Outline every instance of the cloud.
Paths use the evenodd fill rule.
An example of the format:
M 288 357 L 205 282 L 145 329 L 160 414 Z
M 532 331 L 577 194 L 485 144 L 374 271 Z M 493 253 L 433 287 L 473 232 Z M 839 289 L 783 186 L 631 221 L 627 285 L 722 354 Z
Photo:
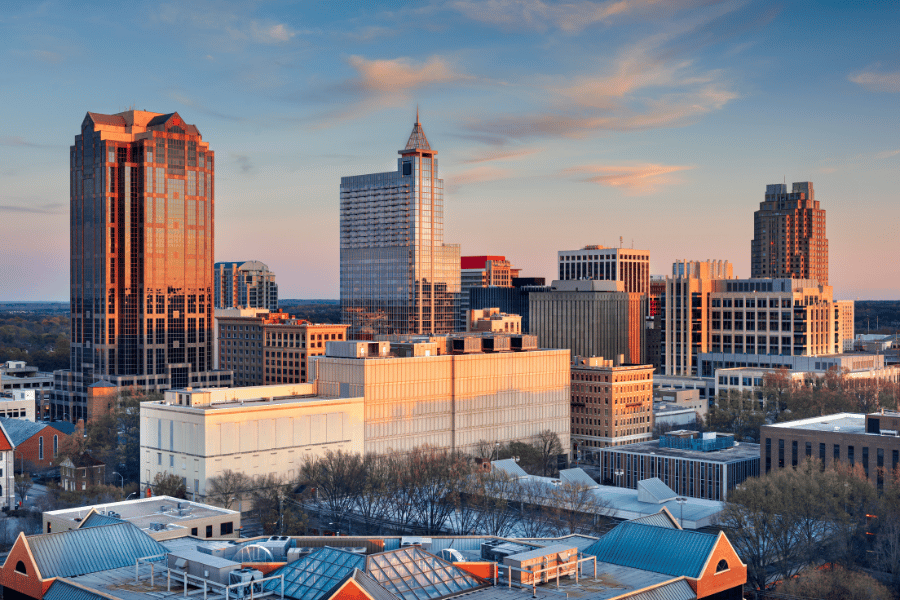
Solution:
M 260 23 L 256 21 L 251 21 L 249 29 L 250 36 L 253 40 L 260 43 L 273 44 L 284 43 L 289 41 L 300 33 L 283 23 Z
M 217 38 L 224 35 L 231 45 L 219 43 L 220 49 L 237 50 L 233 42 L 251 42 L 270 45 L 287 43 L 302 33 L 287 23 L 264 19 L 260 20 L 252 18 L 250 6 L 234 2 L 220 1 L 200 1 L 191 3 L 164 3 L 152 12 L 151 19 L 161 23 L 169 30 L 176 26 L 191 31 L 193 35 L 202 32 L 215 33 Z
M 394 37 L 399 34 L 398 29 L 374 25 L 369 25 L 353 31 L 342 32 L 342 36 L 353 41 L 362 43 L 372 41 L 381 38 Z
M 60 214 L 63 206 L 61 203 L 52 203 L 36 206 L 0 205 L 0 212 L 32 213 L 33 214 Z
M 890 158 L 899 154 L 900 154 L 900 149 L 896 150 L 885 151 L 875 154 L 875 159 L 880 160 Z
M 52 146 L 29 141 L 19 136 L 0 136 L 0 145 L 8 146 L 38 148 L 47 148 Z
M 881 92 L 900 93 L 900 71 L 886 72 L 882 71 L 880 72 L 873 68 L 869 68 L 871 69 L 850 75 L 848 79 L 870 91 Z
M 636 12 L 641 12 L 657 4 L 666 4 L 660 0 L 609 0 L 605 2 L 595 2 L 584 0 L 565 2 L 554 4 L 538 0 L 459 0 L 449 5 L 468 18 L 505 29 L 516 31 L 527 29 L 543 32 L 551 28 L 558 29 L 568 33 L 576 33 L 599 23 L 608 23 L 612 18 Z
M 44 62 L 51 64 L 60 64 L 63 60 L 63 56 L 59 53 L 47 50 L 35 50 L 33 53 L 36 58 Z
M 669 175 L 673 173 L 693 169 L 693 166 L 664 165 L 646 163 L 634 165 L 585 165 L 568 169 L 563 172 L 575 175 L 588 175 L 580 180 L 625 190 L 629 194 L 637 195 L 655 192 L 659 187 L 680 183 L 680 179 Z
M 446 178 L 445 184 L 448 191 L 454 191 L 465 185 L 505 179 L 511 176 L 512 170 L 489 166 L 480 166 L 456 173 Z
M 532 147 L 533 148 L 523 148 L 518 150 L 502 151 L 495 149 L 490 149 L 486 152 L 469 158 L 461 162 L 471 164 L 474 163 L 480 163 L 496 161 L 515 160 L 531 155 L 542 152 L 544 149 Z
M 167 93 L 169 98 L 186 106 L 194 109 L 202 113 L 226 120 L 238 122 L 246 120 L 245 118 L 224 113 L 215 110 L 177 91 L 171 91 Z

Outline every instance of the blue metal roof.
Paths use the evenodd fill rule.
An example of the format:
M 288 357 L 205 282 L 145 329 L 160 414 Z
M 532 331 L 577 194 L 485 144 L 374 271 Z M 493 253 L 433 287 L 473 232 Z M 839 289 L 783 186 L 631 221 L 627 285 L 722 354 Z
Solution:
M 679 529 L 679 524 L 670 517 L 665 510 L 661 509 L 659 512 L 649 515 L 630 520 L 629 522 L 650 525 L 658 527 Z
M 125 522 L 121 519 L 105 515 L 95 512 L 91 512 L 80 524 L 79 529 L 115 524 Z
M 133 566 L 137 558 L 153 556 L 167 553 L 167 549 L 158 542 L 129 522 L 114 524 L 33 536 L 26 538 L 28 544 L 42 578 L 61 577 L 70 577 L 128 566 Z
M 648 590 L 643 590 L 631 595 L 622 597 L 623 599 L 632 600 L 696 600 L 697 596 L 685 579 L 679 579 L 678 580 L 655 587 Z
M 63 579 L 56 579 L 51 585 L 43 597 L 46 600 L 109 600 L 111 596 L 95 592 Z
M 271 572 L 269 576 L 284 575 L 284 596 L 298 600 L 317 600 L 321 598 L 356 569 L 364 570 L 366 560 L 365 556 L 333 548 L 326 547 L 318 549 L 305 558 L 278 568 Z M 280 591 L 281 582 L 277 580 L 270 580 L 263 583 L 265 591 Z
M 46 423 L 40 423 L 14 418 L 0 417 L 0 421 L 7 433 L 13 445 L 18 446 L 25 441 L 46 427 Z
M 702 569 L 714 547 L 718 536 L 694 531 L 665 528 L 625 521 L 617 526 L 593 545 L 584 550 L 584 553 L 596 556 L 599 561 L 674 576 L 685 576 L 698 579 Z

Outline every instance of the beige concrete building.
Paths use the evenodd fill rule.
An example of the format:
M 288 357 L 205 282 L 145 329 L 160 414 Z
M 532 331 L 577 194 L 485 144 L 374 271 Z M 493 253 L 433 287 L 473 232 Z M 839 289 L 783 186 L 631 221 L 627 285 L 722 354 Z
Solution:
M 842 345 L 839 351 L 844 352 L 850 352 L 854 350 L 855 327 L 855 303 L 851 300 L 835 301 L 838 311 L 838 328 Z
M 573 448 L 596 448 L 640 442 L 652 439 L 654 421 L 653 414 L 653 367 L 649 365 L 614 365 L 613 361 L 597 357 L 582 359 L 576 357 L 571 366 L 571 411 Z
M 643 294 L 626 292 L 622 281 L 573 280 L 569 281 L 554 281 L 549 292 L 534 292 L 529 295 L 530 328 L 541 347 L 570 349 L 573 356 L 601 356 L 613 358 L 622 356 L 619 362 L 638 364 L 646 364 L 646 334 L 645 323 L 648 307 L 647 297 Z
M 31 421 L 35 421 L 35 390 L 15 390 L 9 395 L 0 395 L 0 418 L 13 418 Z
M 495 333 L 522 334 L 522 316 L 516 315 L 501 313 L 499 308 L 488 308 L 484 309 L 478 309 L 469 311 L 466 327 L 466 332 L 482 332 Z
M 43 533 L 54 533 L 78 529 L 93 519 L 96 525 L 110 524 L 121 521 L 130 522 L 158 541 L 188 536 L 211 538 L 237 538 L 241 529 L 240 512 L 191 501 L 177 499 L 169 496 L 156 496 L 145 498 L 43 512 Z
M 711 292 L 721 289 L 724 280 L 732 279 L 732 266 L 726 261 L 705 261 L 678 261 L 673 264 L 673 276 L 665 280 L 665 291 L 659 300 L 660 350 L 660 370 L 662 374 L 673 376 L 686 376 L 697 375 L 696 355 L 709 351 L 710 338 L 708 318 Z
M 289 384 L 272 386 L 179 390 L 166 391 L 164 401 L 141 403 L 141 490 L 146 490 L 158 473 L 174 474 L 184 479 L 188 494 L 198 498 L 205 498 L 208 479 L 229 469 L 252 475 L 271 473 L 290 478 L 295 477 L 305 456 L 320 455 L 329 450 L 361 453 L 363 449 L 363 398 L 358 396 L 317 395 L 315 384 Z
M 392 342 L 329 342 L 327 356 L 314 358 L 312 372 L 322 394 L 365 398 L 364 450 L 368 453 L 405 452 L 424 445 L 473 452 L 485 441 L 490 444 L 532 440 L 543 431 L 550 430 L 558 435 L 564 450 L 570 449 L 569 384 L 569 350 L 538 349 L 533 336 L 430 336 L 422 343 L 398 344 L 408 356 L 397 357 Z
M 649 251 L 630 248 L 613 248 L 597 245 L 588 245 L 579 250 L 558 251 L 558 280 L 586 280 L 619 281 L 624 284 L 624 292 L 650 295 L 650 280 Z
M 238 387 L 307 382 L 308 365 L 310 356 L 324 355 L 326 342 L 344 340 L 349 326 L 338 324 L 315 324 L 280 311 L 268 312 L 258 311 L 253 315 L 232 315 L 217 310 L 216 324 L 218 357 L 221 368 L 234 371 L 234 384 Z
M 7 361 L 0 365 L 0 393 L 9 396 L 15 396 L 22 391 L 33 391 L 32 401 L 34 405 L 30 412 L 31 416 L 29 420 L 50 418 L 50 404 L 54 383 L 53 372 L 40 372 L 37 367 L 27 365 L 25 361 Z

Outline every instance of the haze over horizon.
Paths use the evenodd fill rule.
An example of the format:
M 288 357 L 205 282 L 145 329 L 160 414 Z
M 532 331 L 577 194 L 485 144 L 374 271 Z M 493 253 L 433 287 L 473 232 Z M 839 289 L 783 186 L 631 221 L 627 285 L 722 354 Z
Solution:
M 276 273 L 282 298 L 338 298 L 339 177 L 396 169 L 397 153 L 411 132 L 417 106 L 445 182 L 445 241 L 460 244 L 463 255 L 503 254 L 526 276 L 554 277 L 557 252 L 592 244 L 633 246 L 651 252 L 651 273 L 667 274 L 674 259 L 731 260 L 737 277 L 749 277 L 753 216 L 769 183 L 811 181 L 827 217 L 831 282 L 837 299 L 900 299 L 900 261 L 891 260 L 898 246 L 900 149 L 897 113 L 900 95 L 899 5 L 700 0 L 675 3 L 640 0 L 547 2 L 539 0 L 437 0 L 370 6 L 328 3 L 162 2 L 133 8 L 107 2 L 79 8 L 60 2 L 8 8 L 0 18 L 0 50 L 7 68 L 6 118 L 0 128 L 0 235 L 7 253 L 0 269 L 0 301 L 67 301 L 69 281 L 69 149 L 87 111 L 112 114 L 131 107 L 178 115 L 198 128 L 216 155 L 216 261 L 260 260 Z

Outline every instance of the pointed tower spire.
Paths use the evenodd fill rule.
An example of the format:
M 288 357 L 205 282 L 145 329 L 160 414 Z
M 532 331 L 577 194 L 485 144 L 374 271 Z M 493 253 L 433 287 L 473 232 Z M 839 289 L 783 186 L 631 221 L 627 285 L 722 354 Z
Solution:
M 429 143 L 419 120 L 419 108 L 417 104 L 416 115 L 416 120 L 411 134 L 405 148 L 401 153 L 408 151 L 417 150 L 432 151 Z

